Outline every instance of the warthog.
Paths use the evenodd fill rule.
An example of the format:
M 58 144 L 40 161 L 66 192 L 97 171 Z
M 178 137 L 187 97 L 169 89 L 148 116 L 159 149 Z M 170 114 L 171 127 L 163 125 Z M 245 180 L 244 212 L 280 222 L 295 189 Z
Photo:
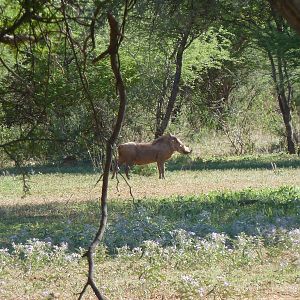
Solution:
M 164 165 L 165 161 L 169 159 L 175 151 L 185 154 L 191 153 L 191 150 L 187 147 L 175 136 L 171 134 L 167 134 L 156 139 L 150 143 L 140 143 L 130 142 L 122 144 L 118 146 L 118 159 L 115 165 L 113 174 L 112 179 L 119 170 L 119 166 L 125 164 L 125 172 L 128 179 L 129 179 L 129 170 L 131 166 L 136 165 L 142 165 L 151 163 L 156 162 L 157 164 L 160 179 L 164 179 Z

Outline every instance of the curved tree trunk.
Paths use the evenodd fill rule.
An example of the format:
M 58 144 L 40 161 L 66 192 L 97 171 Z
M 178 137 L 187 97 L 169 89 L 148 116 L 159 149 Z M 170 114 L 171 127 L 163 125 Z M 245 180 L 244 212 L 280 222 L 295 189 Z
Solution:
M 156 129 L 155 134 L 155 138 L 156 138 L 164 134 L 170 120 L 171 115 L 174 109 L 174 107 L 179 90 L 179 85 L 181 77 L 182 71 L 183 54 L 185 49 L 187 48 L 188 40 L 193 23 L 193 19 L 192 17 L 184 32 L 179 43 L 179 44 L 176 56 L 176 68 L 174 76 L 172 88 L 170 97 L 169 97 L 167 105 L 166 110 L 162 118 L 163 119 L 158 120 L 158 117 L 161 117 L 161 105 L 158 105 L 159 113 L 157 111 Z
M 115 79 L 117 92 L 119 96 L 119 108 L 116 123 L 112 133 L 107 142 L 106 149 L 106 160 L 104 169 L 101 199 L 101 218 L 98 230 L 88 250 L 85 254 L 88 260 L 89 269 L 87 281 L 78 299 L 82 299 L 87 287 L 90 285 L 98 299 L 103 300 L 107 299 L 99 291 L 94 281 L 94 256 L 96 249 L 103 237 L 108 219 L 107 202 L 107 195 L 110 169 L 111 165 L 113 148 L 119 135 L 125 114 L 126 104 L 126 95 L 124 83 L 120 71 L 120 66 L 118 54 L 119 45 L 123 37 L 117 22 L 112 14 L 108 13 L 108 20 L 110 27 L 110 43 L 108 49 L 92 61 L 95 63 L 109 55 L 110 57 L 111 66 Z

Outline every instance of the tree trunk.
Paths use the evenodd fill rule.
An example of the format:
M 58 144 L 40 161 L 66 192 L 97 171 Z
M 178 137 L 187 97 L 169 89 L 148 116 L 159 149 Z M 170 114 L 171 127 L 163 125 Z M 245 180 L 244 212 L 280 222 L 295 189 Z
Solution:
M 296 153 L 296 149 L 294 139 L 294 131 L 292 123 L 291 108 L 287 105 L 287 101 L 285 95 L 279 94 L 278 96 L 278 100 L 283 119 L 285 126 L 286 135 L 287 141 L 287 147 L 289 154 L 294 154 Z
M 279 102 L 283 108 L 281 111 L 283 116 L 284 124 L 285 124 L 287 141 L 288 151 L 291 154 L 295 154 L 296 150 L 294 137 L 294 129 L 292 123 L 291 105 L 292 91 L 292 87 L 291 87 L 286 64 L 284 59 L 280 57 L 279 52 L 277 56 L 278 65 L 279 81 L 280 93 L 281 91 Z M 286 83 L 286 89 L 285 86 L 285 81 Z
M 298 32 L 300 35 L 300 1 L 298 0 L 269 0 L 272 6 L 276 8 L 280 13 L 283 17 L 285 17 L 289 24 L 293 26 Z
M 288 95 L 286 95 L 285 80 L 288 82 L 288 78 L 285 78 L 284 74 L 284 67 L 283 60 L 279 54 L 277 54 L 277 71 L 274 59 L 270 51 L 267 51 L 268 56 L 271 64 L 272 74 L 273 80 L 275 84 L 276 88 L 277 97 L 285 128 L 287 143 L 288 154 L 296 154 L 296 149 L 294 139 L 294 132 L 292 123 L 291 106 L 291 88 L 289 84 L 288 85 Z M 278 77 L 276 76 L 278 71 Z
M 183 34 L 179 44 L 176 56 L 176 67 L 170 98 L 169 96 L 168 102 L 165 113 L 161 120 L 157 119 L 156 121 L 156 125 L 155 138 L 159 137 L 159 136 L 163 135 L 167 127 L 172 113 L 174 108 L 179 89 L 179 85 L 181 77 L 182 69 L 183 54 L 185 49 L 186 49 L 188 38 L 189 37 L 193 22 L 192 18 Z M 161 113 L 157 112 L 156 116 L 161 118 Z M 161 111 L 161 105 L 158 105 L 158 107 Z

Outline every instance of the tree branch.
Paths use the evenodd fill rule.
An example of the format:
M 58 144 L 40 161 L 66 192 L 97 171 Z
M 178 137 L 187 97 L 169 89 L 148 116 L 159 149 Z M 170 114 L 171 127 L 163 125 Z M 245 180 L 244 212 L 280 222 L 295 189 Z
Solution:
M 76 141 L 72 140 L 63 139 L 59 139 L 43 138 L 29 138 L 27 135 L 27 137 L 15 139 L 15 140 L 7 142 L 3 144 L 0 144 L 0 148 L 5 148 L 13 145 L 18 143 L 25 142 L 50 142 L 48 141 L 63 143 L 76 143 Z
M 120 132 L 125 114 L 126 104 L 126 95 L 124 83 L 120 71 L 120 65 L 118 51 L 120 44 L 120 31 L 118 23 L 112 14 L 110 12 L 107 16 L 110 28 L 110 43 L 107 50 L 101 54 L 92 62 L 95 63 L 109 54 L 111 64 L 111 68 L 115 78 L 117 91 L 119 96 L 119 108 L 116 123 L 112 133 L 107 142 L 106 149 L 106 160 L 104 168 L 101 201 L 101 218 L 99 228 L 93 241 L 84 256 L 87 257 L 89 268 L 87 281 L 78 299 L 82 299 L 87 287 L 90 285 L 98 299 L 106 299 L 99 291 L 94 281 L 94 255 L 96 249 L 103 237 L 108 219 L 107 202 L 107 193 L 108 189 L 109 173 L 111 165 L 113 150 L 115 144 Z M 125 12 L 123 19 L 123 25 L 127 16 L 128 8 L 128 1 L 126 1 Z

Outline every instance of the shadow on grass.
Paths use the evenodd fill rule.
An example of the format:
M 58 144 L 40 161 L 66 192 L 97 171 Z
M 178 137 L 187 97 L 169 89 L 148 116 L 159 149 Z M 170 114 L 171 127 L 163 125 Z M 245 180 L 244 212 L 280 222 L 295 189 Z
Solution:
M 167 167 L 168 171 L 187 170 L 215 170 L 238 169 L 262 169 L 283 168 L 300 168 L 300 158 L 296 155 L 291 155 L 280 153 L 282 154 L 270 154 L 258 156 L 245 156 L 225 157 L 204 159 L 200 158 L 193 158 L 192 156 L 184 155 L 179 155 L 174 158 L 167 161 Z M 103 171 L 95 168 L 88 162 L 83 161 L 74 166 L 44 165 L 28 166 L 21 169 L 13 168 L 0 169 L 0 175 L 18 175 L 24 172 L 32 175 L 35 174 L 98 174 Z M 139 171 L 139 166 L 135 166 L 132 171 L 134 173 L 139 173 L 137 174 L 148 176 L 152 174 L 156 174 L 156 166 L 152 165 L 148 168 L 142 168 Z M 148 174 L 143 174 L 144 171 Z
M 113 201 L 109 203 L 109 222 L 104 240 L 110 254 L 115 253 L 117 248 L 124 246 L 139 247 L 145 240 L 153 240 L 165 245 L 172 243 L 172 231 L 177 230 L 184 230 L 190 232 L 202 238 L 213 232 L 224 233 L 233 238 L 243 232 L 249 235 L 256 235 L 267 236 L 275 230 L 288 230 L 300 227 L 300 189 L 286 187 L 275 190 L 264 190 L 260 191 L 248 190 L 238 192 L 212 193 L 188 197 L 174 197 L 163 199 L 149 199 L 140 201 L 135 204 L 128 202 Z M 99 222 L 99 204 L 96 200 L 91 202 L 65 204 L 55 203 L 40 205 L 23 205 L 1 207 L 0 214 L 0 248 L 10 248 L 13 243 L 24 243 L 30 239 L 48 240 L 54 244 L 67 243 L 72 251 L 81 247 L 87 248 L 94 236 Z
M 19 175 L 23 173 L 26 173 L 31 175 L 38 174 L 94 174 L 103 172 L 99 169 L 93 167 L 90 163 L 86 162 L 81 162 L 74 166 L 62 166 L 49 164 L 45 165 L 25 166 L 21 168 L 12 167 L 3 169 L 0 169 L 0 176 L 3 175 Z
M 87 227 L 97 223 L 97 216 L 96 212 L 100 210 L 98 202 L 88 201 L 90 202 L 72 203 L 68 204 L 57 202 L 47 204 L 3 206 L 0 209 L 0 248 L 6 247 L 10 247 L 12 243 L 24 243 L 30 239 L 37 239 L 50 241 L 55 244 L 59 244 L 65 242 L 69 244 L 71 248 L 76 248 L 86 246 L 90 240 L 92 235 L 87 232 Z
M 168 171 L 181 170 L 215 170 L 238 169 L 256 169 L 291 168 L 300 168 L 300 159 L 297 155 L 279 154 L 267 154 L 269 155 L 253 156 L 242 156 L 214 158 L 207 159 L 197 158 L 193 159 L 193 158 L 189 156 L 185 156 L 181 155 L 172 160 L 170 160 L 167 164 Z

